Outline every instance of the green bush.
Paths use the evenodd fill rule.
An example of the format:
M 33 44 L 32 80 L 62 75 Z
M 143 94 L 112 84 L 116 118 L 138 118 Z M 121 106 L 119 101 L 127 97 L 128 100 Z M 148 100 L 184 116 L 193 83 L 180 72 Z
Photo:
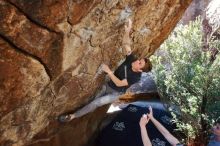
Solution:
M 201 21 L 199 18 L 195 21 L 186 26 L 181 25 L 177 26 L 173 32 L 165 42 L 160 46 L 159 52 L 163 55 L 156 55 L 152 56 L 153 65 L 154 73 L 156 76 L 156 81 L 158 88 L 158 90 L 164 101 L 170 104 L 175 105 L 179 108 L 179 112 L 173 112 L 173 121 L 176 122 L 178 129 L 185 133 L 188 138 L 193 139 L 202 135 L 206 134 L 207 131 L 216 119 L 217 120 L 220 116 L 220 58 L 219 54 L 214 61 L 210 61 L 211 52 L 207 51 L 205 52 L 202 48 L 203 44 L 202 40 L 203 36 Z M 213 39 L 209 41 L 209 48 L 219 48 L 220 41 Z

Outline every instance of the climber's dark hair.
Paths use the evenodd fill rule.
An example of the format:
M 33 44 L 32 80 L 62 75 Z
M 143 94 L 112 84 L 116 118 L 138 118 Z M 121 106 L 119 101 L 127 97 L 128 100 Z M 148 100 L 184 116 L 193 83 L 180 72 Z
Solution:
M 152 65 L 149 59 L 148 58 L 144 58 L 145 64 L 145 65 L 142 69 L 143 72 L 147 72 L 151 71 L 152 67 Z

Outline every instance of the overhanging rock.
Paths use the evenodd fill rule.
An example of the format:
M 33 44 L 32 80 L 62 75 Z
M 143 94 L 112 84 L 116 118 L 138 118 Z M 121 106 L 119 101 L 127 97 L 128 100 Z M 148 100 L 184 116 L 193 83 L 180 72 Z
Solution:
M 20 81 L 20 76 L 16 75 L 12 72 L 8 72 L 7 76 L 1 75 L 5 72 L 0 72 L 0 91 L 1 95 L 0 102 L 11 106 L 1 106 L 0 115 L 0 145 L 25 145 L 32 142 L 32 138 L 46 128 L 51 126 L 56 117 L 62 113 L 74 110 L 89 102 L 104 82 L 104 74 L 97 74 L 99 66 L 104 62 L 108 64 L 113 70 L 123 57 L 121 50 L 121 42 L 124 29 L 124 23 L 128 17 L 133 20 L 133 32 L 131 36 L 133 40 L 132 46 L 135 50 L 137 55 L 142 57 L 151 55 L 167 37 L 173 29 L 192 0 L 86 0 L 58 0 L 54 1 L 48 0 L 41 1 L 13 0 L 0 0 L 0 22 L 2 22 L 0 28 L 0 36 L 3 41 L 8 43 L 11 47 L 5 48 L 5 45 L 0 44 L 3 52 L 0 55 L 0 60 L 1 66 L 6 66 L 7 61 L 4 55 L 9 49 L 19 53 L 21 58 L 28 60 L 34 59 L 38 68 L 32 68 L 31 63 L 23 63 L 18 60 L 13 62 L 17 72 L 21 71 L 24 65 L 29 67 L 25 69 L 35 70 L 37 72 L 27 71 L 28 75 L 24 76 L 23 82 Z M 24 84 L 29 89 L 34 85 L 34 91 L 29 94 L 15 94 L 16 91 L 23 91 Z M 15 84 L 19 84 L 18 88 L 7 95 L 5 88 L 12 88 Z M 95 132 L 96 129 L 85 126 L 89 132 Z M 29 78 L 35 76 L 35 72 L 39 73 L 40 77 Z M 49 138 L 51 133 L 48 133 L 43 136 Z M 19 99 L 18 103 L 13 101 L 10 99 Z M 55 124 L 53 128 L 56 129 L 60 126 Z

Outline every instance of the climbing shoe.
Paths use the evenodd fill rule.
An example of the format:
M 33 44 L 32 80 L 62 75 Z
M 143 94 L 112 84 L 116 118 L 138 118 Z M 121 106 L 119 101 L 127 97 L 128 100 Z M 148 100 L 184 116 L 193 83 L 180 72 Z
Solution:
M 71 115 L 72 114 L 69 114 L 65 115 L 61 115 L 58 117 L 58 121 L 61 123 L 71 122 L 70 121 L 72 120 Z

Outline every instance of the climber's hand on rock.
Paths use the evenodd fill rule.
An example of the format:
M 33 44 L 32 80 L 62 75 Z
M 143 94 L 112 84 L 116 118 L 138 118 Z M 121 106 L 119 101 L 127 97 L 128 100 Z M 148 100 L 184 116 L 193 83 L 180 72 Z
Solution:
M 105 73 L 109 74 L 112 73 L 112 72 L 109 67 L 108 65 L 104 64 L 102 64 L 102 69 Z

